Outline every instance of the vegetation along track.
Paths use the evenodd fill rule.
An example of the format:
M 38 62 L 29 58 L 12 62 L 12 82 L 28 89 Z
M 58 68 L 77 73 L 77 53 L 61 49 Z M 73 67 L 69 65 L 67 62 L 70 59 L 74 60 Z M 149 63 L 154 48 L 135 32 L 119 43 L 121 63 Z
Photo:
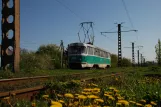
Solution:
M 5 92 L 0 92 L 0 98 L 1 98 L 9 96 L 16 95 L 17 98 L 24 98 L 29 99 L 33 97 L 31 96 L 33 96 L 39 92 L 40 90 L 44 90 L 46 88 L 42 85 L 38 85 L 40 86 L 36 86 L 31 88 L 27 88 L 16 90 Z M 111 76 L 121 75 L 123 73 L 121 72 L 119 73 L 108 74 L 101 76 L 103 75 L 100 76 L 87 78 L 87 77 L 79 79 L 82 81 L 80 82 L 84 82 L 89 81 L 94 79 L 103 78 Z
M 89 72 L 77 73 L 60 75 L 58 76 L 59 75 L 50 76 L 52 75 L 48 76 L 43 76 L 27 77 L 19 78 L 5 79 L 1 79 L 0 82 L 0 92 L 6 92 L 15 90 L 20 89 L 29 88 L 42 85 L 47 81 L 56 81 L 54 82 L 60 81 L 64 82 L 65 81 L 69 81 L 73 79 L 78 79 L 80 80 L 82 78 L 87 78 L 91 77 L 98 76 L 111 73 L 112 72 L 102 71 L 91 71 Z

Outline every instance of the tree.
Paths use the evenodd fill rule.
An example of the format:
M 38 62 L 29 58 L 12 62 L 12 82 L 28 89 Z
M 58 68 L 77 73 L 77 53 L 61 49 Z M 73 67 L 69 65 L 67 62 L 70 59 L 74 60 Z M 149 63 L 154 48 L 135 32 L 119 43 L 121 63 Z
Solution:
M 161 42 L 159 38 L 158 40 L 158 44 L 156 44 L 155 49 L 156 55 L 156 59 L 158 63 L 159 67 L 161 64 Z
M 36 54 L 41 55 L 50 56 L 52 61 L 53 61 L 53 62 L 55 66 L 55 68 L 60 68 L 61 66 L 60 62 L 61 60 L 60 55 L 61 57 L 61 52 L 60 47 L 54 44 L 49 44 L 47 45 L 41 45 L 38 49 L 36 53 Z

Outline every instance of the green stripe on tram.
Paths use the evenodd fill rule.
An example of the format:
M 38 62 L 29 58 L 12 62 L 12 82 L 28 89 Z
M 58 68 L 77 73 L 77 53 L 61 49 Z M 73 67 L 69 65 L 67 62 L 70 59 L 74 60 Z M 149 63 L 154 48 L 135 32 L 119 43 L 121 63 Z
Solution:
M 110 64 L 111 62 L 111 60 L 110 59 L 97 56 L 92 56 L 88 55 L 86 56 L 82 55 L 84 56 L 77 55 L 73 55 L 69 57 L 69 62 L 85 62 L 89 64 Z

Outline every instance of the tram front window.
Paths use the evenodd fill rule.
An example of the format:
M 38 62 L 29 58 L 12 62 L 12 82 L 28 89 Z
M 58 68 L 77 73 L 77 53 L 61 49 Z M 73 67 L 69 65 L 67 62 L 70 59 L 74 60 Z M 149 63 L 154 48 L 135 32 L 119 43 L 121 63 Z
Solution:
M 70 47 L 69 48 L 69 54 L 79 54 L 86 53 L 86 50 L 84 46 L 72 46 Z

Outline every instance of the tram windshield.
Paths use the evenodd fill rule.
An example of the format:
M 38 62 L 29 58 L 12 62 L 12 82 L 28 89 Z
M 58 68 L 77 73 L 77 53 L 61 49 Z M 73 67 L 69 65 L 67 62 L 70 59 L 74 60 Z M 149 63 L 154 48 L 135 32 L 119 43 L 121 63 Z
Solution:
M 70 46 L 68 50 L 69 54 L 79 54 L 86 53 L 86 49 L 85 46 Z

